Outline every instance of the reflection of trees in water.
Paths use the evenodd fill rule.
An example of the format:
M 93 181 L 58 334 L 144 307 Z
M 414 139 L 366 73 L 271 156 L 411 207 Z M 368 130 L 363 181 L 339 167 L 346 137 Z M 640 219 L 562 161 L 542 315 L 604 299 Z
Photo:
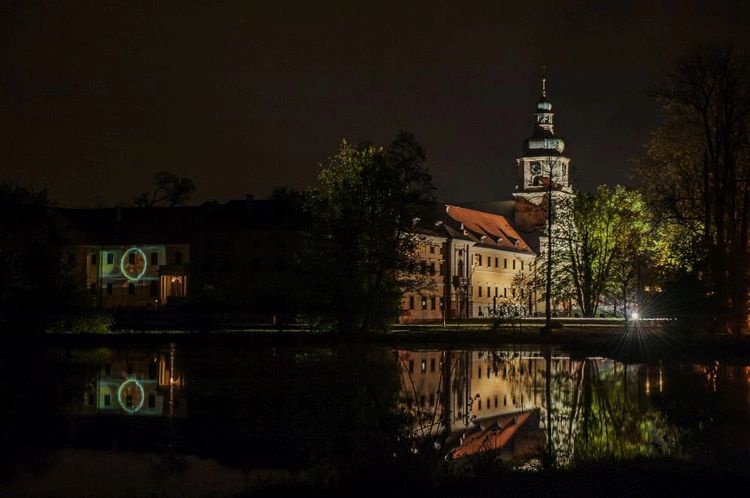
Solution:
M 572 397 L 570 401 L 571 420 L 576 420 L 577 430 L 568 434 L 573 447 L 569 454 L 577 461 L 606 458 L 629 459 L 640 457 L 671 455 L 676 451 L 679 434 L 677 429 L 667 421 L 667 417 L 648 403 L 641 403 L 638 397 L 629 396 L 631 384 L 638 383 L 638 377 L 632 375 L 628 378 L 629 367 L 612 363 L 610 368 L 602 371 L 601 366 L 605 360 L 587 360 L 580 363 L 576 376 Z
M 578 461 L 606 458 L 626 459 L 645 456 L 672 455 L 676 453 L 679 433 L 668 421 L 666 415 L 652 406 L 640 390 L 642 381 L 648 383 L 647 366 L 627 367 L 612 360 L 600 359 L 573 360 L 548 351 L 543 352 L 493 351 L 398 351 L 402 373 L 402 399 L 415 418 L 414 430 L 417 434 L 434 436 L 442 430 L 447 435 L 465 432 L 487 424 L 492 418 L 503 414 L 534 410 L 539 412 L 539 429 L 544 431 L 546 444 L 538 453 L 546 457 L 547 463 L 566 466 Z M 440 368 L 430 371 L 430 358 L 440 358 Z M 490 409 L 489 398 L 502 400 L 499 408 Z M 425 371 L 421 370 L 423 363 L 427 366 Z

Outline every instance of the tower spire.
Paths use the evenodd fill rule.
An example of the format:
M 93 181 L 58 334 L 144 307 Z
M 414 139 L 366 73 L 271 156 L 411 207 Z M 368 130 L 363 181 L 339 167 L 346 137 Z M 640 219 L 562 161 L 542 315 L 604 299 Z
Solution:
M 542 65 L 542 97 L 546 97 L 546 65 Z

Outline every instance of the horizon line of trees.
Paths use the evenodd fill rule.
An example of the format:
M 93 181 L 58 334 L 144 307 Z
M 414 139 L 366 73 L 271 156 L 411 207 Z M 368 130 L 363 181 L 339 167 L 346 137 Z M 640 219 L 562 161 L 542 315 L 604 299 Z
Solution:
M 643 290 L 648 282 L 666 291 L 652 304 L 654 312 L 703 315 L 714 330 L 740 333 L 747 328 L 748 294 L 748 221 L 750 206 L 750 65 L 747 57 L 730 46 L 704 46 L 693 49 L 673 65 L 666 78 L 652 93 L 662 106 L 662 120 L 633 168 L 634 188 L 601 186 L 594 192 L 581 192 L 555 203 L 547 230 L 554 245 L 549 263 L 541 259 L 517 281 L 518 286 L 544 295 L 548 282 L 553 282 L 551 298 L 574 303 L 583 316 L 596 316 L 605 305 L 627 316 L 629 309 L 646 305 Z M 389 145 L 342 142 L 338 151 L 321 165 L 317 186 L 301 192 L 290 189 L 277 189 L 270 197 L 294 203 L 310 223 L 293 258 L 295 269 L 304 277 L 305 291 L 295 298 L 297 310 L 310 321 L 341 332 L 362 333 L 385 330 L 396 321 L 403 292 L 422 288 L 430 283 L 419 270 L 417 251 L 421 239 L 419 226 L 430 222 L 436 200 L 423 146 L 408 132 L 400 132 Z M 22 249 L 20 227 L 7 219 L 0 226 L 0 268 L 6 268 L 5 291 L 0 297 L 1 312 L 7 310 L 35 272 L 16 262 Z M 187 203 L 196 189 L 193 181 L 165 170 L 154 174 L 152 189 L 135 197 L 134 204 L 139 207 L 176 206 Z M 53 205 L 45 191 L 35 191 L 7 184 L 0 191 L 0 202 L 9 205 Z M 37 222 L 47 236 L 48 255 L 57 254 L 66 237 L 47 210 Z M 61 268 L 45 270 L 59 275 Z

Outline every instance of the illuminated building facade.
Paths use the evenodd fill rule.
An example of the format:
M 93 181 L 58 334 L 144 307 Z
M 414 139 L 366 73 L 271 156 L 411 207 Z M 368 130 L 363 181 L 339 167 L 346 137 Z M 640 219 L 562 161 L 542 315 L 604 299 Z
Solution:
M 544 312 L 544 295 L 529 290 L 529 281 L 536 257 L 546 251 L 548 237 L 546 230 L 549 197 L 556 208 L 556 216 L 565 216 L 564 210 L 559 208 L 561 199 L 574 195 L 570 181 L 570 158 L 564 156 L 565 142 L 555 135 L 553 108 L 546 95 L 546 84 L 543 79 L 541 96 L 536 106 L 533 135 L 524 141 L 524 155 L 516 161 L 519 183 L 514 190 L 513 200 L 445 205 L 435 227 L 431 227 L 425 241 L 422 256 L 433 278 L 432 284 L 421 292 L 407 293 L 402 301 L 401 322 L 432 321 L 442 319 L 479 318 L 499 315 L 527 316 Z M 434 301 L 443 306 L 432 306 Z
M 120 308 L 149 308 L 178 303 L 188 296 L 191 254 L 190 231 L 192 208 L 146 209 L 118 209 L 62 210 L 61 213 L 69 224 L 75 244 L 67 249 L 67 258 L 91 292 L 96 306 L 107 309 Z
M 217 302 L 263 313 L 275 313 L 291 306 L 289 302 L 298 277 L 292 270 L 292 261 L 289 255 L 301 228 L 300 218 L 289 203 L 248 199 L 186 207 L 94 209 L 61 209 L 60 213 L 70 226 L 73 242 L 67 249 L 68 262 L 91 291 L 93 303 L 104 309 L 136 308 L 140 309 L 182 305 L 189 298 L 201 302 Z
M 293 313 L 302 279 L 294 267 L 293 254 L 306 220 L 292 200 L 260 200 L 248 199 L 186 207 L 60 210 L 72 229 L 74 241 L 68 255 L 100 308 L 153 308 L 179 304 L 190 298 L 192 302 L 219 303 L 267 316 Z M 544 311 L 544 296 L 530 290 L 529 282 L 537 256 L 545 250 L 547 237 L 545 229 L 548 196 L 555 201 L 574 194 L 570 183 L 570 159 L 562 155 L 566 144 L 554 134 L 552 107 L 544 89 L 536 108 L 533 135 L 524 142 L 524 156 L 517 160 L 519 185 L 509 201 L 441 205 L 435 225 L 416 227 L 423 238 L 420 257 L 428 285 L 418 291 L 403 293 L 399 322 L 414 323 L 451 319 L 528 316 Z
M 86 414 L 101 414 L 167 417 L 184 416 L 187 408 L 183 395 L 185 381 L 183 373 L 177 367 L 177 356 L 174 345 L 163 351 L 130 351 L 111 350 L 111 356 L 94 377 L 85 384 L 82 412 Z

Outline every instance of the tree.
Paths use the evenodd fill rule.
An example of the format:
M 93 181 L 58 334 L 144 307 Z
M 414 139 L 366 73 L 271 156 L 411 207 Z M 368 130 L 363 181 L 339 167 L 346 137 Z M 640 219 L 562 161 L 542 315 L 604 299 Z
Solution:
M 189 201 L 196 188 L 193 180 L 186 177 L 179 177 L 174 173 L 167 171 L 160 171 L 155 173 L 152 180 L 152 184 L 154 188 L 152 192 L 143 192 L 136 195 L 133 202 L 138 207 L 153 207 L 161 205 L 165 206 L 172 207 L 184 204 Z
M 584 317 L 592 317 L 596 315 L 605 292 L 612 287 L 627 287 L 636 270 L 639 256 L 644 254 L 646 237 L 649 227 L 645 205 L 638 193 L 619 186 L 612 189 L 606 186 L 600 186 L 595 193 L 580 193 L 575 197 L 567 200 L 571 205 L 569 211 L 571 215 L 561 219 L 559 230 L 562 246 L 560 266 L 565 274 L 565 280 L 571 284 L 574 298 Z
M 44 329 L 56 316 L 73 310 L 78 311 L 90 305 L 92 297 L 86 292 L 85 282 L 69 262 L 75 255 L 64 250 L 66 245 L 70 242 L 68 230 L 63 219 L 53 207 L 46 190 L 35 190 L 12 184 L 0 184 L 0 210 L 14 215 L 0 217 L 0 308 L 0 323 L 13 324 L 8 329 Z
M 644 193 L 660 222 L 670 228 L 664 232 L 676 236 L 671 245 L 689 249 L 682 252 L 686 259 L 681 265 L 688 271 L 693 271 L 704 287 L 705 295 L 714 299 L 718 316 L 728 328 L 738 332 L 746 325 L 748 278 L 748 217 L 750 213 L 750 70 L 748 59 L 730 46 L 695 48 L 675 63 L 665 84 L 655 90 L 655 94 L 663 108 L 663 119 L 648 145 L 645 159 L 636 166 L 636 176 L 640 179 Z
M 312 221 L 302 265 L 308 271 L 311 310 L 322 322 L 330 324 L 340 332 L 366 332 L 386 329 L 397 317 L 403 291 L 417 290 L 428 282 L 428 278 L 419 271 L 418 246 L 421 240 L 417 226 L 420 220 L 427 220 L 434 208 L 434 188 L 425 165 L 425 152 L 410 133 L 401 132 L 387 148 L 372 144 L 351 145 L 344 140 L 336 154 L 323 165 L 319 175 L 320 187 L 306 195 L 306 206 Z

